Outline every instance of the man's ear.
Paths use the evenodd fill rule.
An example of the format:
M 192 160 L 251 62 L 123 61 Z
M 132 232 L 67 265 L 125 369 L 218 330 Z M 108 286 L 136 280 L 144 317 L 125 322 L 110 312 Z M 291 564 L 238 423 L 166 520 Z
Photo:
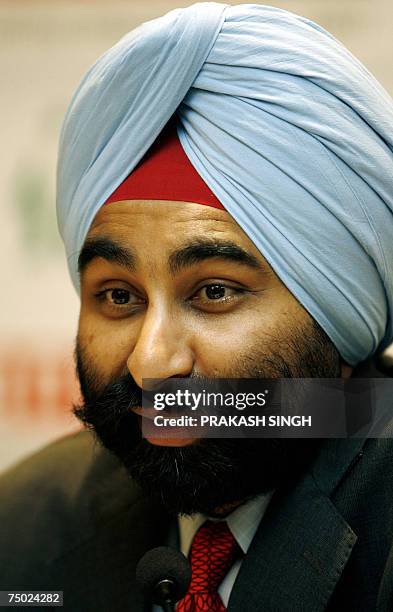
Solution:
M 354 368 L 350 366 L 345 362 L 341 359 L 340 361 L 341 365 L 341 378 L 347 378 L 351 377 L 352 373 Z

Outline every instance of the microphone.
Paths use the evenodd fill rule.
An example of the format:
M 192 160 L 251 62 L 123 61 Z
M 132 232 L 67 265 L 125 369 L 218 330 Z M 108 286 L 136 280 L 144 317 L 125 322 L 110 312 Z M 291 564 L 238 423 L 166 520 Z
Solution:
M 175 612 L 175 604 L 186 594 L 191 578 L 191 567 L 186 557 L 179 550 L 164 546 L 160 546 L 149 551 L 139 560 L 136 570 L 136 578 L 139 585 L 144 594 L 151 602 L 160 605 L 165 612 Z

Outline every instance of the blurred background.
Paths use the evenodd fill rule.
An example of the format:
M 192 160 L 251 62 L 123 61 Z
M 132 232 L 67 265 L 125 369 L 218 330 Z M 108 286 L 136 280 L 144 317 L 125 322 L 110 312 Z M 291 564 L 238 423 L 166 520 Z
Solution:
M 58 136 L 62 119 L 75 87 L 91 63 L 125 33 L 143 21 L 162 15 L 172 8 L 189 5 L 193 2 L 154 0 L 69 1 L 0 0 L 0 69 L 2 88 L 0 101 L 2 122 L 1 141 L 0 185 L 2 208 L 0 235 L 2 250 L 0 261 L 1 295 L 0 342 L 0 471 L 49 441 L 79 428 L 71 413 L 71 403 L 78 398 L 78 388 L 74 375 L 73 348 L 78 316 L 78 300 L 68 276 L 61 242 L 57 232 L 55 213 L 55 174 Z M 392 96 L 393 92 L 393 34 L 393 3 L 389 0 L 266 0 L 266 3 L 298 13 L 318 22 L 343 42 L 381 82 Z

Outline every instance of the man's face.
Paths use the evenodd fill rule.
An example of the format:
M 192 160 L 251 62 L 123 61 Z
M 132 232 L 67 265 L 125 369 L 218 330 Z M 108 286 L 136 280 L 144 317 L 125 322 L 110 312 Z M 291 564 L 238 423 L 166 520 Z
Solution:
M 77 413 L 94 428 L 105 445 L 117 454 L 134 476 L 148 489 L 158 489 L 169 509 L 183 512 L 212 511 L 220 505 L 238 501 L 275 486 L 297 466 L 305 463 L 315 445 L 304 440 L 227 440 L 153 439 L 140 441 L 138 418 L 129 408 L 138 408 L 143 379 L 179 377 L 226 378 L 340 376 L 340 361 L 336 350 L 311 317 L 278 278 L 247 236 L 226 211 L 192 203 L 132 201 L 115 203 L 102 207 L 92 225 L 80 258 L 81 276 L 81 307 L 77 344 L 78 368 L 85 405 Z M 245 475 L 257 465 L 259 474 L 251 479 Z M 211 480 L 211 466 L 215 466 L 215 479 Z

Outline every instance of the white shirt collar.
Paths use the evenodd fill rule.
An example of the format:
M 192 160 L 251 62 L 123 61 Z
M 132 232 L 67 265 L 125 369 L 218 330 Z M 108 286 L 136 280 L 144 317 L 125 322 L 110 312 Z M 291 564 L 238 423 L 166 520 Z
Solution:
M 217 521 L 224 520 L 227 522 L 229 528 L 242 550 L 246 554 L 260 522 L 264 514 L 274 492 L 270 493 L 258 496 L 235 509 L 232 513 L 222 519 L 212 518 L 202 514 L 197 514 L 190 516 L 179 516 L 178 519 L 180 539 L 180 550 L 187 556 L 194 536 L 199 527 L 207 520 Z

